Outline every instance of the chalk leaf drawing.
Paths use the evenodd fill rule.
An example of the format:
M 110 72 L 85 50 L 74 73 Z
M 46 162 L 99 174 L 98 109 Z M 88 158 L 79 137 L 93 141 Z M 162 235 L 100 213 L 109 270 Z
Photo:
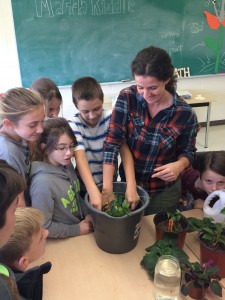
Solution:
M 216 53 L 216 58 L 215 65 L 214 69 L 215 73 L 218 73 L 219 69 L 221 50 L 222 50 L 223 38 L 223 32 L 225 25 L 225 0 L 222 0 L 222 1 L 219 14 L 216 5 L 216 1 L 213 0 L 212 2 L 214 6 L 215 15 L 214 15 L 207 11 L 203 11 L 206 17 L 207 23 L 210 28 L 214 30 L 218 30 L 218 36 L 217 41 L 215 38 L 208 36 L 205 37 L 204 41 L 205 43 L 208 47 L 210 49 Z

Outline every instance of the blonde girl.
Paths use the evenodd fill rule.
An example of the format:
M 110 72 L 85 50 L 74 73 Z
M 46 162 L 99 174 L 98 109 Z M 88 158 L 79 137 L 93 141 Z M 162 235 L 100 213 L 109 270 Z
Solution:
M 42 77 L 37 79 L 31 84 L 30 89 L 34 90 L 40 93 L 41 97 L 46 101 L 47 107 L 47 115 L 49 118 L 58 117 L 62 103 L 62 96 L 57 86 L 51 79 Z
M 26 179 L 30 168 L 30 150 L 27 143 L 36 141 L 43 130 L 43 122 L 45 115 L 45 111 L 44 102 L 36 91 L 30 91 L 23 88 L 14 88 L 9 90 L 0 97 L 0 116 L 1 120 L 0 131 L 0 158 L 8 162 L 13 167 Z M 19 198 L 19 206 L 25 206 L 25 200 L 23 192 Z

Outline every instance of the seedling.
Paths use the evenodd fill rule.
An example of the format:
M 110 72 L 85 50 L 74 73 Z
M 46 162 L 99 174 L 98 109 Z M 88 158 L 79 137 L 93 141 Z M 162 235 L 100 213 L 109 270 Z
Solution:
M 130 207 L 130 203 L 125 199 L 124 194 L 115 194 L 115 199 L 114 199 L 110 202 L 104 205 L 102 211 L 103 211 L 110 215 L 114 217 L 121 217 L 126 215 L 130 215 L 131 211 Z

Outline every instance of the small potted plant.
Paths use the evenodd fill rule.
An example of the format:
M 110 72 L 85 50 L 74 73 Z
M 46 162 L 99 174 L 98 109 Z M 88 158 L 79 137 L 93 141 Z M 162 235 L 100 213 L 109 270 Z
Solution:
M 156 263 L 157 263 L 160 256 L 165 255 L 169 255 L 173 256 L 177 258 L 180 264 L 181 269 L 187 265 L 188 263 L 188 256 L 181 248 L 177 247 L 177 246 L 173 240 L 165 239 L 156 241 L 153 245 L 152 245 L 147 248 L 146 249 L 147 253 L 144 256 L 141 262 L 141 264 L 147 271 L 149 275 L 152 279 L 154 279 L 154 275 Z
M 197 219 L 193 217 L 187 218 L 189 223 L 189 227 L 188 232 L 199 231 L 199 235 L 198 235 L 200 243 L 200 261 L 202 265 L 212 259 L 214 265 L 219 266 L 219 274 L 221 277 L 225 277 L 225 263 L 224 265 L 225 257 L 225 224 L 221 223 L 216 223 L 210 218 Z
M 212 266 L 212 261 L 210 260 L 209 262 L 202 265 L 198 262 L 191 263 L 187 263 L 186 267 L 183 268 L 184 274 L 184 282 L 181 287 L 181 293 L 185 296 L 189 295 L 192 298 L 198 300 L 204 299 L 206 289 L 210 288 L 213 293 L 218 296 L 222 298 L 222 287 L 220 283 L 221 278 L 218 274 L 218 266 Z
M 156 240 L 160 240 L 166 238 L 175 240 L 176 243 L 178 247 L 183 248 L 186 235 L 188 227 L 188 222 L 178 209 L 173 212 L 162 212 L 158 213 L 155 215 L 153 220 L 155 225 L 156 231 Z

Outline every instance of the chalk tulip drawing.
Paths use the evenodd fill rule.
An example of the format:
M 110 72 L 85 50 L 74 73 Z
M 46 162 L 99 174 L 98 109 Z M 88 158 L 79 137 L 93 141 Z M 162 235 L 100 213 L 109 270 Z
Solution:
M 204 11 L 206 18 L 208 26 L 213 30 L 217 30 L 218 31 L 218 35 L 217 39 L 214 38 L 210 36 L 206 36 L 204 40 L 204 41 L 208 48 L 215 52 L 216 56 L 214 71 L 215 73 L 219 73 L 220 63 L 223 64 L 225 63 L 221 61 L 222 52 L 223 40 L 223 39 L 225 23 L 225 0 L 222 0 L 220 8 L 219 7 L 216 0 L 212 0 L 213 5 L 214 7 L 215 15 L 207 11 Z

